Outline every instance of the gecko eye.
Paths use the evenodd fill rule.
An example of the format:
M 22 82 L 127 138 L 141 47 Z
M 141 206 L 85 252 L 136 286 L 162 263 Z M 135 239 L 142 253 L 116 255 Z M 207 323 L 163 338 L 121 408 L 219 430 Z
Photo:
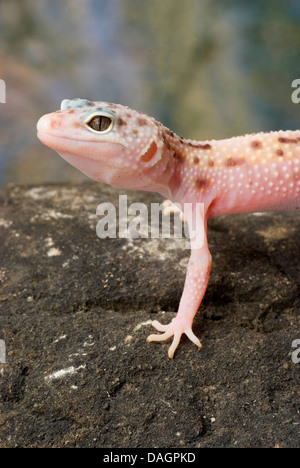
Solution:
M 113 121 L 112 118 L 111 118 L 106 115 L 96 115 L 92 117 L 92 118 L 87 124 L 90 128 L 96 132 L 101 133 L 107 133 L 111 130 L 113 125 Z

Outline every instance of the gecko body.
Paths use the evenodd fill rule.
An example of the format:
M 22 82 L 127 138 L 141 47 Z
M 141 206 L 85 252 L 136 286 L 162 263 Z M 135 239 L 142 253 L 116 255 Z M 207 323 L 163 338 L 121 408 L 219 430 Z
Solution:
M 207 287 L 212 259 L 207 245 L 207 220 L 215 216 L 237 213 L 280 210 L 300 211 L 300 131 L 283 131 L 255 134 L 221 140 L 199 141 L 183 139 L 151 117 L 123 106 L 104 102 L 93 102 L 83 99 L 63 100 L 60 110 L 42 117 L 38 123 L 38 137 L 43 143 L 57 151 L 64 159 L 93 179 L 114 186 L 156 192 L 181 205 L 190 207 L 184 212 L 188 225 L 193 226 L 196 219 L 198 229 L 204 231 L 202 246 L 191 238 L 191 253 L 183 292 L 176 317 L 166 326 L 154 320 L 153 325 L 161 334 L 150 335 L 146 341 L 161 341 L 173 337 L 168 356 L 172 359 L 183 332 L 201 349 L 201 343 L 192 330 L 193 319 L 200 305 Z

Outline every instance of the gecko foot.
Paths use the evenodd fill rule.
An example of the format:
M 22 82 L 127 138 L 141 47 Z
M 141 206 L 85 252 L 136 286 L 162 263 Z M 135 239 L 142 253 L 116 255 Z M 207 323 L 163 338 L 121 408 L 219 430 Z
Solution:
M 174 336 L 172 343 L 168 351 L 168 355 L 170 359 L 173 359 L 174 354 L 177 347 L 180 341 L 182 334 L 185 333 L 192 342 L 200 349 L 202 348 L 202 345 L 198 338 L 195 336 L 191 328 L 189 321 L 181 318 L 175 317 L 168 325 L 164 325 L 157 321 L 156 320 L 152 322 L 152 326 L 162 333 L 161 335 L 157 334 L 148 335 L 147 342 L 158 341 L 163 341 L 173 336 Z

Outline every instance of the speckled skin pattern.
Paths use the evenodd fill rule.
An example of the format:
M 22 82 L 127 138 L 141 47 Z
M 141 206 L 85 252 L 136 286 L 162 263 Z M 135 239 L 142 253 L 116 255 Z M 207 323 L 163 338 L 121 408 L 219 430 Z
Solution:
M 190 208 L 185 212 L 186 221 L 190 224 L 195 221 L 198 209 L 197 228 L 204 230 L 205 238 L 202 247 L 191 239 L 191 252 L 184 289 L 176 317 L 166 326 L 154 320 L 153 325 L 161 334 L 150 335 L 146 341 L 162 341 L 173 336 L 173 340 L 168 352 L 172 359 L 183 332 L 201 349 L 201 343 L 192 331 L 192 323 L 207 287 L 211 264 L 211 257 L 207 242 L 207 219 L 224 214 L 278 210 L 300 210 L 300 131 L 283 131 L 250 135 L 215 141 L 194 141 L 181 138 L 151 117 L 123 106 L 104 102 L 91 102 L 83 99 L 63 100 L 60 111 L 43 116 L 38 123 L 38 136 L 43 143 L 57 151 L 67 161 L 93 179 L 113 186 L 157 192 L 173 201 L 181 204 L 188 203 Z

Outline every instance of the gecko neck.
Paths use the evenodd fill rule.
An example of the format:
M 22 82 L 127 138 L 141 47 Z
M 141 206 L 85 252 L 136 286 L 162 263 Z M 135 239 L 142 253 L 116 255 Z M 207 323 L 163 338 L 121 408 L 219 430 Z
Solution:
M 174 199 L 174 193 L 176 192 L 178 185 L 177 181 L 178 177 L 178 171 L 177 164 L 167 148 L 163 145 L 161 149 L 161 156 L 157 164 L 150 168 L 143 171 L 145 180 L 145 186 L 141 189 L 145 191 L 156 192 L 169 199 Z
M 164 143 L 164 147 L 170 166 L 173 170 L 169 173 L 168 182 L 168 196 L 172 201 L 181 202 L 184 200 L 191 200 L 197 198 L 198 202 L 206 199 L 205 192 L 205 181 L 207 177 L 207 170 L 201 164 L 204 155 L 211 154 L 213 162 L 212 148 L 210 142 L 206 141 L 197 141 L 185 139 L 180 137 L 165 127 L 162 127 L 162 138 Z M 195 181 L 198 181 L 198 186 L 197 194 L 194 193 L 194 189 Z M 162 177 L 162 180 L 166 181 L 166 177 Z

